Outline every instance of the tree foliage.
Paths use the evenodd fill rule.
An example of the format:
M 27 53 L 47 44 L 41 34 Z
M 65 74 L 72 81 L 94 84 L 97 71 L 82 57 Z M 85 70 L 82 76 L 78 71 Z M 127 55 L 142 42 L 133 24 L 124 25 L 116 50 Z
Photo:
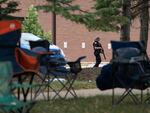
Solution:
M 27 16 L 26 17 L 23 22 L 23 26 L 22 31 L 25 32 L 31 33 L 40 37 L 44 39 L 46 39 L 50 40 L 51 36 L 50 33 L 44 32 L 44 31 L 39 23 L 38 18 L 38 13 L 36 8 L 32 5 L 31 5 L 28 10 Z
M 150 7 L 149 4 L 149 2 L 150 0 L 131 0 L 131 5 L 132 19 L 133 19 L 140 16 L 143 11 L 143 9 L 147 7 L 147 8 Z M 144 3 L 148 3 L 147 5 Z
M 147 11 L 147 16 L 149 12 L 149 11 L 145 9 L 145 7 L 148 8 L 149 6 L 149 4 L 148 4 L 150 0 L 93 0 L 94 4 L 94 5 L 91 10 L 87 11 L 84 11 L 79 5 L 75 5 L 72 3 L 76 0 L 44 0 L 47 1 L 47 4 L 37 7 L 47 12 L 54 12 L 72 21 L 83 24 L 90 30 L 94 30 L 111 31 L 121 31 L 121 39 L 124 40 L 130 40 L 130 26 L 132 25 L 131 21 L 137 17 L 140 17 L 141 15 L 142 14 L 141 33 L 141 40 L 145 40 L 146 44 L 147 43 L 148 37 L 148 22 L 144 22 L 147 21 L 149 21 L 149 17 L 146 16 L 146 12 L 145 11 Z M 146 30 L 142 30 L 143 26 L 145 29 Z M 147 2 L 147 6 L 146 4 Z
M 5 19 L 7 19 L 16 18 L 10 15 L 10 14 L 14 13 L 20 10 L 20 9 L 17 8 L 19 4 L 19 3 L 13 0 L 0 0 L 0 20 Z
M 95 7 L 94 5 L 95 13 L 94 18 L 96 14 L 96 19 L 95 19 L 96 21 L 94 26 L 98 27 L 101 26 L 102 26 L 101 30 L 102 29 L 105 31 L 113 31 L 120 30 L 120 27 L 125 24 L 127 24 L 128 20 L 128 18 L 123 15 L 122 14 L 122 9 L 121 9 L 123 5 L 123 4 L 122 0 L 96 0 Z
M 79 5 L 73 5 L 73 1 L 75 0 L 45 0 L 49 3 L 41 6 L 38 6 L 38 9 L 41 9 L 47 12 L 49 12 L 51 11 L 64 17 L 67 19 L 68 19 L 77 23 L 83 24 L 90 30 L 94 30 L 111 31 L 115 31 L 119 30 L 120 26 L 126 23 L 128 19 L 122 16 L 120 8 L 122 4 L 121 3 L 122 0 L 98 0 L 92 1 L 96 3 L 95 4 L 92 8 L 91 11 L 85 11 L 82 9 L 81 9 Z

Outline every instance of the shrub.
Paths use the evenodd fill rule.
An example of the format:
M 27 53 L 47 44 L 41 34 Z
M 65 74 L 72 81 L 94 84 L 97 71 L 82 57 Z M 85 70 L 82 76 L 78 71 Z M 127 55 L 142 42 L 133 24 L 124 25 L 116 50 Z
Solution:
M 31 33 L 44 39 L 46 39 L 50 41 L 51 41 L 51 33 L 49 32 L 44 32 L 44 31 L 39 23 L 38 18 L 38 13 L 36 8 L 32 5 L 31 5 L 28 10 L 27 17 L 25 18 L 23 22 L 23 26 L 22 31 L 24 32 Z

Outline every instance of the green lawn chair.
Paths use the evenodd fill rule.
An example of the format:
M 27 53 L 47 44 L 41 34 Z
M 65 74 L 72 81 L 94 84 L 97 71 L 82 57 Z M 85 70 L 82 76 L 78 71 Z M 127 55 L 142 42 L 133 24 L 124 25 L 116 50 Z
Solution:
M 13 75 L 12 66 L 10 62 L 6 62 L 6 61 L 4 62 L 0 62 L 0 112 L 5 113 L 28 113 L 34 104 L 32 103 L 34 102 L 24 102 L 17 99 L 13 94 L 10 89 L 12 76 Z

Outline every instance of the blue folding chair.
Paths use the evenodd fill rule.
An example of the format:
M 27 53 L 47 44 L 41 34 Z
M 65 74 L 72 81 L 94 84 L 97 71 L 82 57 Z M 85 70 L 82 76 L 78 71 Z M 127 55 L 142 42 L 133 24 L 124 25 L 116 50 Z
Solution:
M 112 61 L 111 59 L 112 69 L 113 84 L 112 89 L 113 87 L 112 94 L 112 103 L 114 104 L 118 104 L 122 102 L 126 97 L 130 96 L 133 101 L 137 104 L 142 102 L 143 100 L 143 90 L 149 87 L 150 79 L 150 67 L 149 60 L 144 47 L 144 43 L 139 41 L 111 41 L 112 49 Z M 122 88 L 126 90 L 116 99 L 115 96 L 115 88 Z M 133 89 L 137 89 L 141 90 L 140 97 L 140 99 L 133 91 Z

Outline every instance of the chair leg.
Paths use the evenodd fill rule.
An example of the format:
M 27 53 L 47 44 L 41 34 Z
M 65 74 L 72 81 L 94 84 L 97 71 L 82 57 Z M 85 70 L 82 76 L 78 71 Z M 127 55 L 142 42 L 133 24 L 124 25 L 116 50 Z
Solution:
M 73 80 L 71 77 L 70 79 L 68 75 L 66 75 L 65 78 L 67 80 L 64 84 L 58 77 L 59 76 L 54 76 L 54 78 L 56 78 L 61 85 L 62 87 L 57 91 L 53 88 L 50 86 L 51 90 L 52 89 L 55 94 L 55 96 L 51 99 L 55 99 L 58 95 L 59 98 L 63 98 L 64 99 L 68 97 L 66 96 L 70 93 L 73 97 L 77 97 L 77 95 L 73 87 L 73 83 L 75 82 L 77 75 L 74 75 L 74 76 Z M 67 91 L 63 97 L 60 95 L 60 92 L 64 89 Z M 51 82 L 53 82 L 52 80 Z
M 143 90 L 141 90 L 141 105 L 143 102 Z
M 112 105 L 116 104 L 115 103 L 114 101 L 115 97 L 114 94 L 115 96 L 115 92 L 113 87 L 112 89 Z
M 24 98 L 24 101 L 27 101 L 27 97 L 29 93 L 30 87 L 25 90 L 23 87 L 22 90 Z M 31 85 L 33 81 L 34 75 L 35 74 L 32 74 L 29 82 L 29 85 Z M 29 74 L 29 76 L 30 76 L 30 75 Z M 23 81 L 22 82 L 23 84 Z
M 137 104 L 141 103 L 137 97 L 132 91 L 132 89 L 130 89 L 129 92 L 129 94 L 131 98 L 134 102 L 136 104 Z
M 67 89 L 67 93 L 66 93 L 64 98 L 66 98 L 69 92 L 72 96 L 77 97 L 77 95 L 73 87 L 73 83 L 75 82 L 76 78 L 74 78 L 71 82 L 68 77 L 68 81 L 69 87 Z M 77 76 L 76 74 L 75 76 Z
M 67 91 L 67 92 L 64 97 L 65 99 L 69 93 L 74 97 L 77 97 L 77 95 L 73 87 L 73 83 L 74 83 L 77 77 L 77 73 L 76 75 L 75 73 L 74 78 L 69 78 L 68 74 L 66 77 L 67 81 L 67 82 L 64 86 L 64 87 Z M 63 85 L 63 84 L 62 83 L 62 85 Z M 67 87 L 67 85 L 68 85 L 68 86 Z
M 131 99 L 132 99 L 135 104 L 137 104 L 141 103 L 137 97 L 132 91 L 134 89 L 128 88 L 130 89 L 126 89 L 122 95 L 115 101 L 115 92 L 113 88 L 112 92 L 113 90 L 112 94 L 113 92 L 112 97 L 112 104 L 115 105 L 120 104 L 125 98 L 126 97 L 129 95 Z
M 121 103 L 122 100 L 128 95 L 128 91 L 127 90 L 125 91 L 124 92 L 119 98 L 116 103 L 117 104 Z

